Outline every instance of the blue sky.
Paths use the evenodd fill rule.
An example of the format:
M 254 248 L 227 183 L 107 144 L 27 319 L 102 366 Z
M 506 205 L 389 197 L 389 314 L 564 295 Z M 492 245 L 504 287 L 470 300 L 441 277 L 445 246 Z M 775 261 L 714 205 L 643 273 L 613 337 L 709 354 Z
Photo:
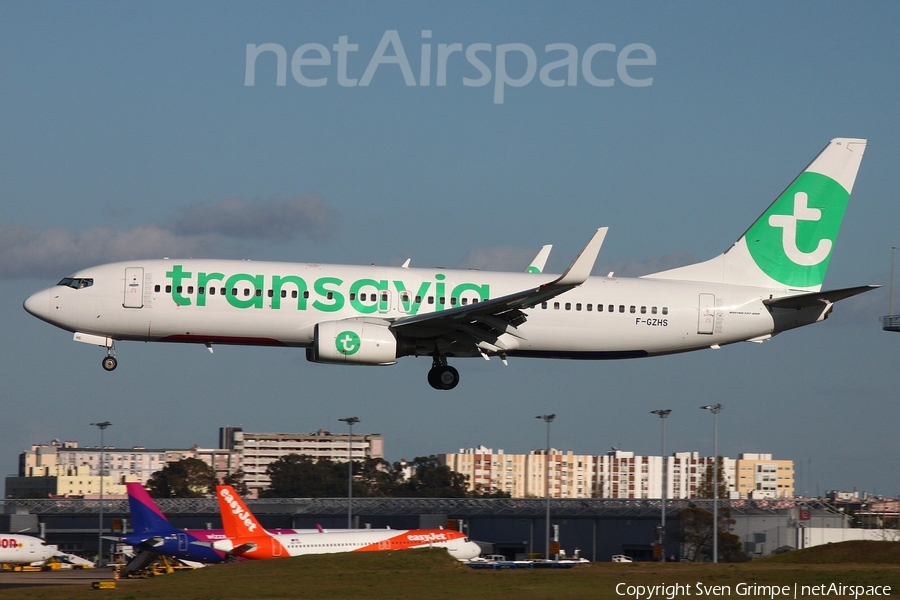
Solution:
M 433 391 L 424 382 L 429 360 L 408 358 L 391 368 L 344 368 L 306 363 L 303 351 L 221 346 L 210 356 L 203 347 L 121 343 L 115 373 L 100 369 L 101 349 L 81 344 L 21 310 L 24 298 L 80 267 L 123 259 L 194 256 L 398 265 L 411 256 L 414 265 L 522 270 L 541 244 L 555 244 L 548 270 L 561 271 L 599 225 L 611 228 L 594 272 L 638 275 L 710 257 L 727 248 L 832 137 L 866 137 L 869 144 L 826 279 L 827 288 L 889 281 L 891 247 L 900 243 L 895 231 L 900 80 L 896 65 L 897 3 L 836 4 L 604 3 L 347 3 L 18 3 L 0 4 L 0 443 L 0 464 L 14 474 L 18 452 L 51 438 L 98 442 L 91 421 L 110 420 L 106 441 L 117 446 L 179 447 L 215 445 L 218 426 L 233 425 L 256 431 L 343 430 L 338 418 L 357 415 L 362 431 L 383 433 L 390 461 L 477 445 L 521 452 L 544 445 L 544 425 L 533 416 L 553 411 L 552 445 L 582 453 L 603 453 L 611 447 L 658 454 L 660 425 L 649 410 L 668 407 L 667 450 L 712 453 L 712 417 L 698 406 L 721 401 L 720 452 L 767 452 L 797 461 L 800 492 L 851 489 L 898 495 L 897 347 L 900 337 L 880 330 L 877 318 L 888 311 L 887 288 L 841 303 L 826 323 L 787 333 L 763 345 L 745 344 L 685 355 L 623 362 L 457 361 L 463 383 L 451 393 Z M 308 77 L 328 77 L 323 87 L 303 87 L 287 68 L 286 85 L 277 87 L 274 53 L 258 58 L 255 85 L 245 86 L 246 45 L 279 44 L 290 58 L 303 43 L 333 48 L 343 35 L 359 49 L 347 54 L 347 77 L 361 80 L 384 35 L 395 30 L 418 80 L 423 43 L 432 47 L 431 86 L 408 86 L 398 64 L 381 64 L 367 86 L 340 86 L 336 51 L 330 66 L 303 66 Z M 594 77 L 615 79 L 611 87 L 590 86 L 580 68 L 575 86 L 548 87 L 537 74 L 528 85 L 503 87 L 503 103 L 496 103 L 496 46 L 522 44 L 535 52 L 537 71 L 563 54 L 544 51 L 547 44 L 571 44 L 581 55 L 594 44 L 614 44 L 616 52 L 598 52 L 592 63 Z M 448 58 L 446 86 L 435 85 L 438 44 L 490 44 L 480 56 L 493 73 L 489 85 L 465 86 L 481 75 L 459 52 Z M 627 86 L 616 70 L 616 54 L 631 43 L 651 47 L 656 64 L 630 66 L 627 73 L 652 85 Z M 505 65 L 513 80 L 526 74 L 525 53 L 510 50 Z

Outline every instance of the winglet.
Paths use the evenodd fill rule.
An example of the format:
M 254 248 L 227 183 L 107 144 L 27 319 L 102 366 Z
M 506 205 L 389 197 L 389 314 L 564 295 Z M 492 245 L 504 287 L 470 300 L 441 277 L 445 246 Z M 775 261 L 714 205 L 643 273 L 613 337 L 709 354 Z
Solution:
M 560 278 L 549 285 L 569 285 L 574 286 L 581 285 L 589 277 L 603 242 L 608 231 L 608 227 L 602 227 L 597 230 L 587 244 Z

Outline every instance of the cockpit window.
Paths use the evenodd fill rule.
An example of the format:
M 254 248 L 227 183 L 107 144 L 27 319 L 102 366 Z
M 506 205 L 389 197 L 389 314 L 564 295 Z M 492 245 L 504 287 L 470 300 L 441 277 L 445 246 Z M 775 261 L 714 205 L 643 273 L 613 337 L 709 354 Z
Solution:
M 61 280 L 58 284 L 59 285 L 70 287 L 74 289 L 80 289 L 92 286 L 93 284 L 93 278 L 70 278 L 66 277 Z

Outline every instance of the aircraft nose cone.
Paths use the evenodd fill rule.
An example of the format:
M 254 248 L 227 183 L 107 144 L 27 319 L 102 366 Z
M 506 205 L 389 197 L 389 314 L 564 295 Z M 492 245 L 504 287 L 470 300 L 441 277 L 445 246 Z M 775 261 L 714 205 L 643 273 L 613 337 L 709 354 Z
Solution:
M 50 290 L 46 289 L 32 295 L 25 300 L 23 304 L 25 310 L 32 315 L 43 320 L 48 320 L 50 311 Z

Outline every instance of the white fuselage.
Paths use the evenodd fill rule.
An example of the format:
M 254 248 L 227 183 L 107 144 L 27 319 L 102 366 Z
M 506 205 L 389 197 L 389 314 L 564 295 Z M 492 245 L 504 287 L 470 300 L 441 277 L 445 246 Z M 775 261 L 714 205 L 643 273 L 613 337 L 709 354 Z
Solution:
M 44 561 L 57 554 L 57 547 L 53 545 L 47 545 L 42 539 L 27 535 L 0 533 L 0 563 L 7 564 L 29 564 Z
M 479 556 L 481 550 L 480 546 L 457 532 L 448 530 L 409 530 L 371 529 L 320 533 L 273 534 L 268 532 L 254 538 L 252 544 L 243 539 L 234 540 L 230 539 L 214 542 L 213 548 L 251 559 L 266 559 L 313 554 L 328 554 L 352 552 L 389 551 L 429 548 L 444 548 L 453 557 L 459 560 L 467 560 Z
M 435 312 L 536 287 L 552 276 L 519 273 L 193 259 L 139 261 L 104 265 L 82 270 L 71 278 L 91 282 L 83 287 L 58 285 L 37 293 L 26 300 L 25 309 L 46 321 L 69 331 L 121 340 L 217 343 L 306 347 L 312 345 L 316 323 L 368 316 L 387 321 L 407 316 Z M 701 282 L 627 278 L 591 277 L 580 286 L 525 311 L 528 320 L 519 326 L 516 336 L 503 335 L 509 355 L 594 359 L 639 357 L 687 351 L 766 337 L 791 326 L 778 326 L 762 300 L 790 294 L 790 291 Z

